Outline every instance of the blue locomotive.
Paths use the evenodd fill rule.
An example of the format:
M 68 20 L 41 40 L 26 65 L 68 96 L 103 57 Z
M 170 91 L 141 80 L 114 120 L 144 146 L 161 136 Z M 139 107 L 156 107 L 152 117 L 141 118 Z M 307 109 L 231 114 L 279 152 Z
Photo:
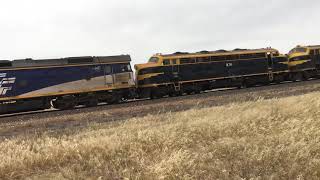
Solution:
M 52 107 L 59 109 L 71 109 L 78 105 L 93 106 L 97 105 L 99 102 L 114 103 L 130 98 L 134 95 L 135 85 L 133 73 L 130 63 L 131 59 L 129 55 L 123 55 L 119 56 L 97 57 L 74 57 L 59 59 L 53 59 L 37 60 L 29 59 L 9 61 L 0 61 L 0 114 L 24 111 L 39 110 L 48 109 Z

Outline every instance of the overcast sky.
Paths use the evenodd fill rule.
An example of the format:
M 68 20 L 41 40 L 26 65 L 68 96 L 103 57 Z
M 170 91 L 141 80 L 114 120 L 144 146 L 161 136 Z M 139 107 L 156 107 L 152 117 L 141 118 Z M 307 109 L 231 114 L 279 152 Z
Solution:
M 91 55 L 93 56 L 106 55 L 131 54 L 134 63 L 143 63 L 154 53 L 169 53 L 179 51 L 193 51 L 242 48 L 257 48 L 271 46 L 280 50 L 285 53 L 298 44 L 320 44 L 320 13 L 319 9 L 320 1 L 316 0 L 227 0 L 199 0 L 195 1 L 177 0 L 27 0 L 0 0 L 0 59 L 35 58 L 50 58 Z

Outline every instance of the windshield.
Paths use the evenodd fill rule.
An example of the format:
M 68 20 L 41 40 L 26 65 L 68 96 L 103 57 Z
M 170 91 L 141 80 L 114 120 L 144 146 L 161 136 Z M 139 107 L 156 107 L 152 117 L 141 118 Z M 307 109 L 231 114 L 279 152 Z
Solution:
M 296 53 L 302 53 L 307 52 L 307 48 L 295 48 L 289 52 L 289 54 Z
M 151 58 L 150 58 L 149 62 L 152 63 L 158 63 L 159 59 L 158 57 L 153 57 Z
M 289 59 L 290 62 L 295 61 L 309 60 L 312 58 L 308 55 L 306 56 L 302 56 L 296 57 Z

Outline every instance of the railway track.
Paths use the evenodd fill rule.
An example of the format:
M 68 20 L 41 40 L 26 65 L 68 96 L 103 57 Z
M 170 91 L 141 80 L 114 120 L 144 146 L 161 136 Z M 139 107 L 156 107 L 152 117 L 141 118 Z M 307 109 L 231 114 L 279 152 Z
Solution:
M 137 100 L 119 103 L 114 105 L 100 104 L 95 107 L 82 107 L 80 106 L 74 109 L 68 110 L 58 110 L 54 109 L 37 111 L 25 112 L 8 114 L 0 115 L 0 123 L 4 123 L 9 122 L 27 120 L 33 118 L 42 118 L 54 116 L 58 116 L 68 114 L 73 114 L 103 110 L 127 107 L 131 106 L 142 105 L 149 105 L 153 103 L 156 103 L 164 101 L 170 101 L 168 102 L 189 98 L 193 98 L 220 95 L 225 95 L 234 93 L 235 94 L 243 92 L 252 92 L 262 90 L 266 90 L 267 88 L 274 89 L 281 89 L 286 87 L 291 88 L 305 86 L 305 85 L 320 84 L 320 79 L 314 79 L 309 81 L 297 82 L 286 82 L 279 84 L 273 84 L 266 86 L 259 86 L 243 89 L 232 88 L 218 89 L 210 91 L 205 92 L 200 94 L 189 95 L 173 97 L 167 97 L 159 99 L 150 100 L 150 99 Z

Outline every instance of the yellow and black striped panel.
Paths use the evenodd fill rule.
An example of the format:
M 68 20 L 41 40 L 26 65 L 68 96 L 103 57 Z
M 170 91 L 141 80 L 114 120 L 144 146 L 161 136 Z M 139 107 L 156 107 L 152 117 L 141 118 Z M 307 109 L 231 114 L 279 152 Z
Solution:
M 297 46 L 289 52 L 288 57 L 288 61 L 287 63 L 289 67 L 290 71 L 302 71 L 316 69 L 319 65 L 320 67 L 320 46 Z

